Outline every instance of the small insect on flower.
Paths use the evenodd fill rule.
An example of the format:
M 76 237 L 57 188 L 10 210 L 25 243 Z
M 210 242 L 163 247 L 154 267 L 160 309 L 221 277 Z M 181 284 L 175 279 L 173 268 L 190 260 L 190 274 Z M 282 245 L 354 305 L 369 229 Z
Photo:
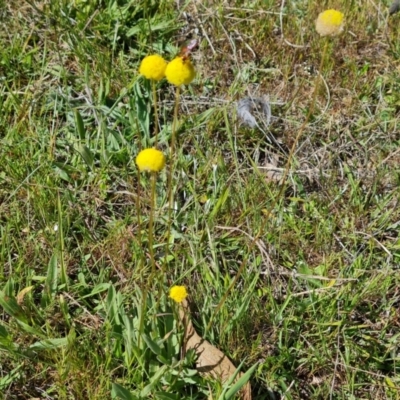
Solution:
M 319 14 L 316 23 L 316 29 L 318 33 L 322 36 L 334 36 L 340 34 L 343 30 L 343 23 L 344 15 L 339 11 L 333 9 L 329 9 Z
M 141 151 L 136 158 L 136 163 L 140 171 L 159 172 L 164 168 L 165 164 L 165 158 L 164 154 L 160 151 L 154 148 L 149 148 Z
M 170 293 L 169 297 L 173 300 L 178 303 L 181 303 L 187 296 L 188 295 L 185 286 L 174 286 L 170 289 Z
M 196 39 L 194 39 L 186 46 L 182 48 L 180 54 L 173 60 L 168 64 L 165 71 L 165 75 L 168 81 L 172 84 L 176 86 L 186 85 L 190 84 L 193 80 L 196 74 L 194 67 L 191 62 L 190 57 L 191 52 L 194 50 L 198 43 Z
M 190 41 L 187 46 L 182 47 L 182 48 L 179 55 L 184 61 L 188 59 L 189 59 L 191 52 L 198 46 L 198 42 L 197 39 L 194 39 Z

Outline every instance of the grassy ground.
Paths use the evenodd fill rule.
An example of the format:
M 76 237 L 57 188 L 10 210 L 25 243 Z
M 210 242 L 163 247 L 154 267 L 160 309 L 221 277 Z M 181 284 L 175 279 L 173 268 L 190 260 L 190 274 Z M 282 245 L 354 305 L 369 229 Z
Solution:
M 181 358 L 181 329 L 167 292 L 174 283 L 187 286 L 195 328 L 245 370 L 258 364 L 251 380 L 254 399 L 400 399 L 399 185 L 400 16 L 387 17 L 387 2 L 381 1 L 199 1 L 57 0 L 29 1 L 1 0 L 0 95 L 0 399 L 121 399 L 224 399 L 222 383 L 197 375 L 191 353 Z M 198 37 L 201 47 L 191 56 L 198 73 L 195 81 L 181 93 L 176 151 L 156 180 L 156 208 L 152 208 L 151 177 L 138 173 L 134 160 L 140 149 L 153 146 L 155 127 L 150 84 L 137 74 L 140 59 L 155 51 L 172 60 L 185 40 Z M 234 103 L 242 97 L 268 95 L 272 105 L 272 125 L 251 129 L 239 124 Z M 159 148 L 169 153 L 176 90 L 163 80 L 158 87 L 160 125 Z M 332 6 L 344 12 L 347 24 L 341 36 L 320 39 L 313 26 L 318 13 Z M 266 172 L 272 164 L 280 173 L 289 166 L 283 185 Z M 174 209 L 169 208 L 169 177 L 174 199 Z M 154 233 L 149 237 L 149 218 L 154 213 Z

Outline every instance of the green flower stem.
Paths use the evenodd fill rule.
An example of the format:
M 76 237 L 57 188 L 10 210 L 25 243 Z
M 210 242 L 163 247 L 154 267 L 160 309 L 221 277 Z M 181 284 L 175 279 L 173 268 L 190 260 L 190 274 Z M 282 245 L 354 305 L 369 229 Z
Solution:
M 137 220 L 138 227 L 137 230 L 138 234 L 137 235 L 139 243 L 142 243 L 142 239 L 141 214 L 141 205 L 140 201 L 141 197 L 141 186 L 140 182 L 141 174 L 138 168 L 137 170 L 137 176 L 138 182 L 137 189 L 137 193 L 135 201 Z M 141 344 L 141 335 L 143 331 L 144 319 L 143 317 L 146 306 L 146 302 L 142 300 L 142 304 L 139 323 L 138 347 L 140 348 Z M 144 277 L 144 257 L 142 252 L 139 261 L 138 270 L 140 277 Z M 143 294 L 143 289 L 142 292 Z
M 167 270 L 167 266 L 169 251 L 169 244 L 171 232 L 172 219 L 172 215 L 174 200 L 172 184 L 174 170 L 175 160 L 176 133 L 178 117 L 178 113 L 180 100 L 180 87 L 177 85 L 175 97 L 174 116 L 172 126 L 171 137 L 170 152 L 169 167 L 169 171 L 167 179 L 167 189 L 169 205 L 168 216 L 168 225 L 167 230 L 166 245 L 163 268 L 163 273 Z
M 141 287 L 142 297 L 141 311 L 140 315 L 139 326 L 139 334 L 138 347 L 140 347 L 141 336 L 143 332 L 144 322 L 147 305 L 147 296 L 155 276 L 156 276 L 156 266 L 154 252 L 154 220 L 156 197 L 156 186 L 157 172 L 151 172 L 151 199 L 149 220 L 148 231 L 148 245 L 150 257 L 151 265 L 151 271 L 150 276 L 148 276 L 142 272 L 140 274 L 143 279 Z
M 159 127 L 158 107 L 158 101 L 156 87 L 156 81 L 154 80 L 152 80 L 152 84 L 153 102 L 154 108 L 155 128 L 155 132 L 154 130 L 155 140 L 154 147 L 157 147 L 158 141 L 158 134 L 160 130 Z
M 137 219 L 137 226 L 138 224 L 137 235 L 138 243 L 142 243 L 142 238 L 141 217 L 141 206 L 140 204 L 141 192 L 140 177 L 141 179 L 139 168 L 137 171 L 137 178 L 138 182 L 137 189 L 137 193 L 135 199 L 135 203 Z M 141 274 L 143 265 L 143 258 L 141 255 L 140 260 L 139 271 L 141 276 Z
M 156 195 L 155 191 L 156 185 L 156 173 L 152 171 L 151 176 L 151 204 L 149 220 L 149 236 L 148 240 L 149 250 L 151 262 L 151 269 L 153 277 L 155 273 L 155 262 L 153 242 L 154 230 L 154 223 L 155 203 L 155 199 Z

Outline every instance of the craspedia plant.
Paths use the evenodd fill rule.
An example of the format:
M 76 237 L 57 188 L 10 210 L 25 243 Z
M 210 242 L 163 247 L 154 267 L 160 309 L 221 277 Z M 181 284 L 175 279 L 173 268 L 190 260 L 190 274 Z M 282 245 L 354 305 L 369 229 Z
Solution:
M 334 36 L 339 34 L 343 31 L 344 23 L 344 16 L 341 12 L 334 9 L 329 9 L 319 14 L 316 23 L 316 29 L 318 33 L 322 36 Z
M 165 158 L 164 154 L 160 151 L 154 148 L 149 148 L 141 151 L 136 158 L 136 164 L 140 171 L 157 172 L 161 171 L 165 165 Z
M 144 76 L 148 79 L 156 81 L 159 81 L 165 77 L 165 71 L 167 66 L 167 62 L 164 58 L 160 56 L 155 54 L 155 55 L 146 56 L 142 61 L 139 68 L 139 73 Z
M 165 75 L 169 83 L 170 83 L 176 86 L 187 85 L 191 83 L 195 77 L 196 73 L 195 69 L 191 62 L 189 58 L 180 56 L 178 56 L 168 64 L 165 71 Z
M 186 286 L 173 286 L 170 290 L 170 292 L 169 297 L 177 303 L 181 303 L 182 301 L 186 299 L 187 295 L 187 291 L 185 287 Z

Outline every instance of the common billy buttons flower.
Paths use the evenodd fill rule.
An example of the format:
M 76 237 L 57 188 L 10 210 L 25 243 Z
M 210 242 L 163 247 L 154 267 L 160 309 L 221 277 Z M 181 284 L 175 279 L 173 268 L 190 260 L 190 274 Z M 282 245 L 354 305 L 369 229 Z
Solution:
M 334 9 L 329 9 L 319 14 L 316 23 L 316 29 L 318 33 L 322 36 L 332 36 L 337 35 L 341 33 L 343 29 L 343 22 L 344 16 L 341 12 Z
M 168 64 L 165 71 L 165 75 L 168 81 L 172 84 L 176 86 L 186 85 L 190 84 L 193 80 L 196 73 L 193 65 L 188 57 L 178 56 Z
M 151 55 L 145 57 L 141 62 L 139 70 L 140 74 L 151 80 L 158 81 L 164 78 L 167 65 L 167 63 L 161 56 L 157 55 Z
M 136 158 L 136 163 L 140 171 L 159 172 L 164 168 L 165 164 L 165 158 L 164 154 L 160 151 L 154 148 L 149 148 L 141 151 Z
M 183 286 L 174 286 L 170 289 L 170 293 L 169 297 L 173 300 L 178 303 L 181 303 L 187 296 L 187 292 L 185 287 Z

